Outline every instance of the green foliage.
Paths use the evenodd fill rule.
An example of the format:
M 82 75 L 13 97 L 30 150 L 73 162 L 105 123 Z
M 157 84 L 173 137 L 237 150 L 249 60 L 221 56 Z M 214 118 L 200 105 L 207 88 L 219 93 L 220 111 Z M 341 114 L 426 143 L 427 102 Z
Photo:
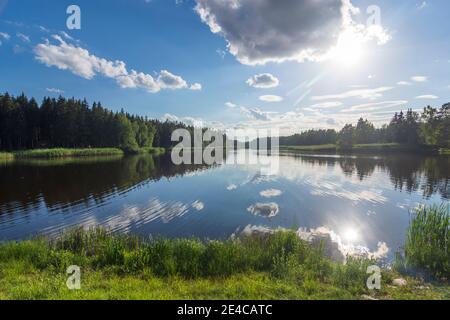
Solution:
M 296 146 L 282 145 L 281 144 L 280 149 L 288 151 L 308 151 L 312 152 L 323 151 L 336 151 L 336 145 L 332 144 L 326 144 L 324 145 L 304 145 Z
M 314 247 L 298 238 L 294 232 L 284 231 L 261 237 L 251 237 L 222 241 L 203 241 L 196 239 L 162 239 L 144 240 L 136 236 L 114 235 L 102 229 L 83 230 L 77 228 L 54 239 L 41 238 L 33 240 L 0 244 L 0 299 L 176 299 L 360 299 L 363 294 L 381 298 L 414 299 L 420 298 L 449 299 L 448 291 L 436 289 L 423 291 L 414 289 L 415 282 L 408 279 L 412 286 L 399 292 L 384 285 L 380 292 L 369 292 L 366 286 L 367 276 L 367 266 L 376 262 L 362 259 L 348 259 L 347 264 L 338 264 L 325 257 L 321 247 Z M 67 278 L 65 271 L 69 265 L 79 265 L 82 271 L 82 290 L 70 291 L 64 286 Z M 383 281 L 390 281 L 395 275 L 383 269 Z
M 280 137 L 280 145 L 293 146 L 299 145 L 303 146 L 326 145 L 332 145 L 336 144 L 337 140 L 337 134 L 335 130 L 330 129 L 328 130 L 310 130 L 288 137 Z
M 57 148 L 53 149 L 39 149 L 23 151 L 17 151 L 13 153 L 15 159 L 49 159 L 54 158 L 77 157 L 100 156 L 104 156 L 123 155 L 124 153 L 121 149 L 113 148 L 106 148 L 74 149 L 70 149 Z
M 422 207 L 413 212 L 409 228 L 407 234 L 407 238 L 404 250 L 404 256 L 398 254 L 396 263 L 399 271 L 410 271 L 421 272 L 434 277 L 450 279 L 450 210 L 448 205 L 440 206 Z
M 116 130 L 118 145 L 119 147 L 129 153 L 136 152 L 139 147 L 136 141 L 135 133 L 133 129 L 133 125 L 131 121 L 123 114 L 117 115 Z
M 443 105 L 440 109 L 428 107 L 420 114 L 409 108 L 405 113 L 402 111 L 395 114 L 389 124 L 378 128 L 366 119 L 360 118 L 356 126 L 348 124 L 339 132 L 332 130 L 309 130 L 302 133 L 287 137 L 280 137 L 280 145 L 289 146 L 311 146 L 315 149 L 321 149 L 319 145 L 332 145 L 336 144 L 338 149 L 343 150 L 350 150 L 356 144 L 380 144 L 393 143 L 410 146 L 408 148 L 423 146 L 422 145 L 441 148 L 450 148 L 450 103 Z
M 350 124 L 348 124 L 340 131 L 337 145 L 339 150 L 351 150 L 355 141 L 355 131 L 354 127 Z
M 66 99 L 61 96 L 57 99 L 45 97 L 40 107 L 34 99 L 29 99 L 23 94 L 17 97 L 6 94 L 0 95 L 0 150 L 16 150 L 68 148 L 109 148 L 113 147 L 120 148 L 128 152 L 137 152 L 141 148 L 161 147 L 166 148 L 172 147 L 171 134 L 176 128 L 186 128 L 192 131 L 193 127 L 188 127 L 180 123 L 168 122 L 162 122 L 128 114 L 123 111 L 113 112 L 102 107 L 101 103 L 94 103 L 91 107 L 86 100 Z
M 439 109 L 433 108 L 429 106 L 425 108 L 421 116 L 422 120 L 420 127 L 420 135 L 423 143 L 430 145 L 438 146 L 442 148 L 450 148 L 450 103 L 444 105 Z
M 14 155 L 11 153 L 4 152 L 0 152 L 0 161 L 8 160 L 12 160 L 14 159 Z
M 67 257 L 69 253 L 86 267 L 97 269 L 111 268 L 123 272 L 138 272 L 148 268 L 155 275 L 160 277 L 177 276 L 187 278 L 210 277 L 220 277 L 250 271 L 270 272 L 282 276 L 276 270 L 281 268 L 280 264 L 285 264 L 289 261 L 294 264 L 304 264 L 313 269 L 318 267 L 322 262 L 327 260 L 318 249 L 313 248 L 298 238 L 294 232 L 280 232 L 264 238 L 256 238 L 250 237 L 237 240 L 217 241 L 203 241 L 196 239 L 157 239 L 145 241 L 137 237 L 113 235 L 101 229 L 95 229 L 88 231 L 77 229 L 62 235 L 54 240 L 41 239 L 19 243 L 7 243 L 0 246 L 0 258 L 7 260 L 22 260 L 38 269 L 45 269 L 50 265 L 56 268 L 63 268 L 66 264 Z

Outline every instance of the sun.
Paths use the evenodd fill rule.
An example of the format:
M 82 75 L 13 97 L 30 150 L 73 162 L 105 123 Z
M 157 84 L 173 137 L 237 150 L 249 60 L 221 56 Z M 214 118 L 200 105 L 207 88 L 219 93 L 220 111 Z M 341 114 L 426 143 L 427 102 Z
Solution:
M 360 237 L 358 230 L 357 230 L 354 228 L 348 227 L 348 228 L 344 230 L 343 235 L 344 240 L 345 240 L 348 242 L 352 243 L 359 239 Z
M 340 65 L 345 67 L 349 67 L 357 65 L 361 63 L 363 59 L 364 55 L 364 50 L 363 41 L 358 33 L 350 29 L 341 33 L 338 39 L 336 46 L 332 49 L 331 53 L 331 57 L 333 61 Z

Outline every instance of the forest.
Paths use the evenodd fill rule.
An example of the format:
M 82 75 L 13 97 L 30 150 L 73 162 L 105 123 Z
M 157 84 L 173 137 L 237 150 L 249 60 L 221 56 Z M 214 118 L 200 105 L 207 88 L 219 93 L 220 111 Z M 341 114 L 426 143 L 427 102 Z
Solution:
M 413 146 L 428 146 L 440 148 L 450 148 L 450 102 L 439 108 L 434 108 L 428 105 L 421 114 L 410 109 L 405 113 L 401 111 L 395 114 L 389 124 L 385 124 L 380 128 L 376 128 L 371 122 L 366 119 L 360 118 L 356 125 L 348 124 L 343 127 L 340 131 L 332 130 L 310 130 L 292 136 L 280 138 L 280 145 L 293 146 L 303 145 L 308 146 L 316 145 L 337 144 L 340 148 L 345 149 L 350 148 L 356 144 L 395 143 L 403 144 Z
M 157 120 L 131 115 L 123 111 L 113 112 L 103 107 L 100 102 L 95 102 L 90 106 L 86 100 L 67 99 L 62 97 L 56 98 L 45 97 L 40 106 L 34 98 L 29 99 L 24 94 L 14 97 L 6 93 L 0 96 L 0 150 L 19 150 L 43 148 L 96 148 L 117 147 L 131 153 L 141 148 L 158 147 L 168 148 L 172 146 L 171 133 L 174 129 L 182 127 L 193 131 L 193 127 L 188 127 L 180 123 L 168 122 L 162 122 Z
M 177 122 L 163 121 L 132 115 L 123 111 L 114 112 L 103 107 L 100 102 L 95 102 L 90 106 L 86 100 L 67 99 L 63 97 L 55 98 L 45 97 L 40 106 L 34 98 L 29 99 L 23 94 L 16 97 L 6 93 L 0 96 L 0 150 L 8 151 L 45 148 L 99 148 L 116 147 L 128 152 L 134 152 L 140 149 L 154 147 L 169 148 L 178 143 L 171 141 L 171 133 L 178 128 L 184 128 L 193 131 L 193 127 Z M 280 137 L 280 145 L 291 146 L 305 146 L 335 144 L 342 149 L 347 149 L 356 144 L 395 143 L 417 146 L 428 146 L 450 149 L 450 102 L 439 108 L 426 107 L 421 114 L 408 109 L 406 113 L 402 111 L 394 115 L 390 123 L 377 128 L 367 119 L 360 118 L 356 125 L 347 124 L 339 132 L 333 129 L 323 130 L 310 130 L 288 137 Z

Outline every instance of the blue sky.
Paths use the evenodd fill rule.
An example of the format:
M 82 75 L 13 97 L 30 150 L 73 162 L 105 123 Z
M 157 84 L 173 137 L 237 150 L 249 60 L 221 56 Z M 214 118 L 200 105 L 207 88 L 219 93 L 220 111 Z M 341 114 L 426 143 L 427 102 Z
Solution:
M 356 0 L 286 1 L 263 0 L 259 1 L 245 0 L 106 0 L 74 1 L 52 0 L 0 0 L 0 90 L 16 94 L 23 92 L 40 100 L 45 96 L 63 95 L 97 101 L 114 110 L 124 109 L 132 113 L 162 119 L 166 118 L 218 127 L 278 128 L 285 134 L 312 128 L 338 128 L 363 116 L 379 125 L 388 121 L 395 111 L 407 107 L 419 109 L 428 104 L 438 106 L 450 101 L 450 21 L 448 17 L 450 2 L 446 0 L 360 1 Z M 69 30 L 66 25 L 67 7 L 73 3 L 81 8 L 81 30 Z M 381 21 L 376 20 L 374 29 L 367 21 L 374 12 L 366 13 L 369 5 L 376 5 L 380 10 Z

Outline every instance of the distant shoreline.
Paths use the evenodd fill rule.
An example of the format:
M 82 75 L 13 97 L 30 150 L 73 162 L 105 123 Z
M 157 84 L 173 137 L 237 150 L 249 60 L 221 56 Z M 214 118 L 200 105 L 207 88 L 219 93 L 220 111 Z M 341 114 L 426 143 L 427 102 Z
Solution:
M 340 150 L 338 146 L 333 144 L 305 146 L 296 146 L 280 145 L 280 151 L 309 152 L 333 152 L 345 154 L 378 154 L 399 153 L 403 152 L 408 153 L 413 153 L 431 155 L 450 155 L 450 150 L 446 149 L 439 149 L 426 146 L 416 146 L 404 145 L 396 143 L 377 143 L 373 144 L 355 144 L 352 148 L 344 150 Z
M 8 161 L 26 159 L 50 159 L 73 158 L 105 156 L 122 156 L 136 154 L 149 154 L 158 155 L 166 153 L 168 149 L 157 147 L 151 147 L 147 148 L 141 148 L 132 152 L 128 152 L 119 148 L 60 148 L 34 149 L 8 152 L 6 151 L 0 151 L 0 161 Z M 321 152 L 330 152 L 344 154 L 379 154 L 412 153 L 426 155 L 450 155 L 450 149 L 438 149 L 425 146 L 415 146 L 403 145 L 395 143 L 390 143 L 378 144 L 359 144 L 355 145 L 350 149 L 340 151 L 338 146 L 333 144 L 315 145 L 308 146 L 304 145 L 295 146 L 283 145 L 279 147 L 280 151 L 289 151 L 302 153 Z

